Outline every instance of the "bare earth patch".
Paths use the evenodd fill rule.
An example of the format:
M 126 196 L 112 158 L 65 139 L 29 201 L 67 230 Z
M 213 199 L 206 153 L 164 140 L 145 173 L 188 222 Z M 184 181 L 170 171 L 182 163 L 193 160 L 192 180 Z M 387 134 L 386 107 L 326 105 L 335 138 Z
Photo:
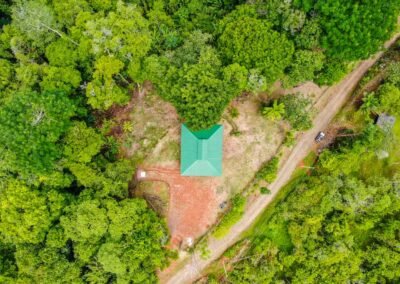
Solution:
M 315 102 L 317 102 L 328 88 L 327 86 L 321 86 L 323 87 L 318 86 L 315 82 L 309 81 L 290 89 L 282 89 L 279 81 L 274 86 L 275 91 L 271 94 L 275 95 L 273 96 L 278 95 L 291 94 L 298 93 L 302 94 L 310 98 Z
M 141 96 L 136 99 L 133 104 L 129 116 L 125 119 L 124 123 L 130 125 L 123 132 L 123 136 L 121 140 L 124 142 L 123 147 L 123 151 L 125 156 L 139 161 L 145 158 L 153 149 L 158 143 L 161 138 L 169 132 L 167 130 L 178 125 L 178 117 L 174 108 L 171 104 L 162 100 L 158 95 L 148 92 L 145 96 Z M 120 122 L 119 127 L 123 127 Z
M 180 144 L 180 125 L 177 120 L 169 125 L 168 133 L 164 135 L 143 162 L 140 168 L 147 172 L 146 181 L 163 181 L 169 185 L 169 206 L 167 215 L 168 225 L 170 230 L 172 247 L 177 248 L 188 238 L 196 239 L 203 235 L 218 219 L 221 210 L 219 205 L 233 194 L 242 191 L 253 178 L 254 174 L 263 163 L 273 157 L 282 142 L 284 134 L 278 123 L 269 122 L 261 116 L 259 112 L 260 102 L 254 97 L 250 97 L 243 101 L 234 103 L 239 112 L 239 116 L 232 120 L 238 127 L 239 135 L 231 135 L 232 128 L 231 123 L 224 119 L 220 122 L 224 125 L 223 161 L 223 175 L 219 177 L 182 177 L 179 170 Z
M 138 197 L 144 198 L 152 209 L 162 216 L 167 217 L 168 213 L 167 209 L 169 208 L 169 186 L 166 182 L 162 181 L 140 181 L 137 185 L 135 191 L 135 196 Z
M 181 175 L 177 164 L 175 167 L 143 167 L 139 169 L 146 172 L 146 178 L 141 178 L 141 182 L 151 183 L 149 182 L 159 183 L 161 180 L 169 185 L 169 207 L 167 211 L 167 219 L 171 237 L 171 247 L 175 248 L 179 248 L 182 242 L 188 238 L 196 239 L 204 233 L 210 227 L 217 216 L 217 211 L 219 200 L 216 191 L 220 178 L 216 177 L 185 177 Z

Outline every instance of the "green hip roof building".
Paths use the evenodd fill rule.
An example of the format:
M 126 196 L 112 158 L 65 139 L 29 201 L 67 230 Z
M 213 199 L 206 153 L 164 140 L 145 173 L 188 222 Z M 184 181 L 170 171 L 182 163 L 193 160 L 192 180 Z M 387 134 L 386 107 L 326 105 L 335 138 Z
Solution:
M 223 125 L 215 125 L 209 129 L 194 132 L 187 128 L 183 123 L 181 126 L 181 176 L 221 176 L 222 172 L 222 157 L 223 135 Z

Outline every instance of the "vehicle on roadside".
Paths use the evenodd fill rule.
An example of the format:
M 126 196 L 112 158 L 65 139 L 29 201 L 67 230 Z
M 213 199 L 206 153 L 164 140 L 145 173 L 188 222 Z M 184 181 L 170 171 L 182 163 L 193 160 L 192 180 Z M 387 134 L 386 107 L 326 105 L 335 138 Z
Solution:
M 324 132 L 320 131 L 317 135 L 314 140 L 315 140 L 316 143 L 318 143 L 325 139 L 326 134 Z

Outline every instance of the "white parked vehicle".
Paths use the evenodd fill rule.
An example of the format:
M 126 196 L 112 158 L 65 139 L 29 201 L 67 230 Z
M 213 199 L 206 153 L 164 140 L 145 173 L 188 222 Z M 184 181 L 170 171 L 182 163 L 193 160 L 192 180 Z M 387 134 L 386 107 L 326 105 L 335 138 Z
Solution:
M 320 131 L 315 138 L 315 142 L 318 143 L 320 142 L 325 138 L 326 134 L 324 132 Z

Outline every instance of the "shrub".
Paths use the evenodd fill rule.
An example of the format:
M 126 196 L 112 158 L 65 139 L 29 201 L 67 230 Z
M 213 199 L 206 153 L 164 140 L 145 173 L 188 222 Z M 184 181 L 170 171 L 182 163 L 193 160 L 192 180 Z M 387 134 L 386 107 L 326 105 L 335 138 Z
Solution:
M 295 132 L 296 131 L 292 130 L 288 132 L 287 133 L 283 142 L 284 145 L 288 147 L 290 147 L 294 145 L 295 143 Z
M 279 159 L 278 157 L 274 157 L 263 165 L 256 175 L 256 180 L 263 180 L 269 183 L 273 181 L 276 177 L 277 171 L 278 169 Z
M 217 238 L 221 238 L 227 234 L 232 226 L 241 219 L 242 215 L 243 215 L 246 203 L 246 198 L 240 195 L 241 194 L 236 194 L 231 200 L 231 207 L 230 209 L 223 217 L 213 233 L 213 236 Z
M 279 102 L 284 104 L 285 108 L 285 112 L 284 112 L 283 116 L 291 125 L 295 130 L 306 130 L 311 128 L 312 124 L 311 115 L 312 117 L 313 110 L 311 106 L 312 102 L 311 100 L 307 98 L 300 94 L 288 94 L 279 99 Z
M 269 194 L 267 195 L 271 194 L 271 190 L 266 187 L 261 187 L 260 189 L 260 193 L 263 194 Z
M 229 109 L 229 111 L 232 118 L 237 118 L 239 116 L 239 112 L 237 108 L 233 107 Z

